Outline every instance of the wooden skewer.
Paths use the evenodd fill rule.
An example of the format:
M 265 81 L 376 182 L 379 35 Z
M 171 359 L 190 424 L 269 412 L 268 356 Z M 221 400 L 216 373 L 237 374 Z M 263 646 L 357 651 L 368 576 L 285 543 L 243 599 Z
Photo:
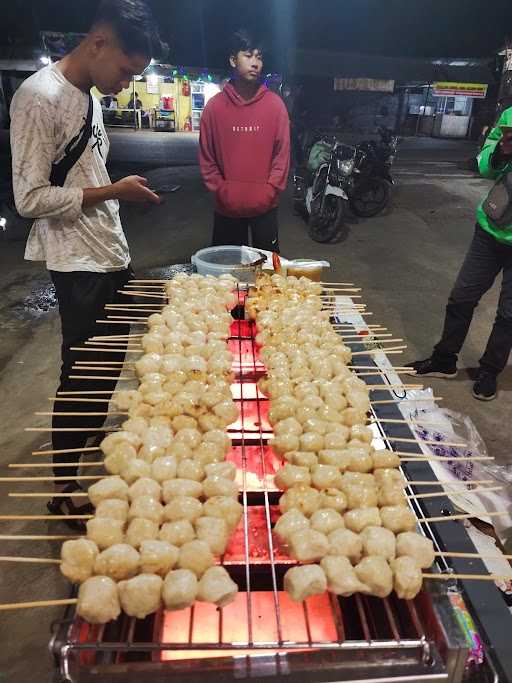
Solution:
M 124 361 L 117 361 L 109 360 L 103 361 L 81 360 L 77 360 L 76 365 L 80 367 L 83 366 L 89 366 L 93 365 L 98 367 L 115 365 L 119 366 L 123 366 L 125 364 L 128 366 L 134 367 L 135 363 L 127 363 Z
M 146 321 L 148 320 L 148 316 L 130 316 L 110 315 L 106 315 L 107 319 L 112 320 L 134 321 Z
M 51 417 L 56 416 L 72 417 L 101 416 L 126 416 L 130 414 L 128 412 L 114 411 L 108 411 L 104 412 L 37 412 L 33 415 L 42 416 L 47 416 Z
M 492 484 L 494 480 L 474 480 L 470 482 L 443 480 L 430 481 L 424 480 L 405 480 L 405 485 L 428 486 L 435 486 L 439 485 L 444 486 L 454 486 L 462 488 L 466 488 L 468 485 L 485 484 Z
M 479 559 L 495 559 L 497 555 L 489 555 L 477 553 L 457 552 L 434 552 L 435 557 L 451 557 L 456 558 Z M 512 560 L 512 555 L 506 555 L 500 553 L 499 555 L 500 559 Z
M 20 609 L 29 609 L 43 607 L 51 607 L 67 605 L 76 605 L 79 600 L 70 598 L 71 599 L 60 599 L 37 601 L 14 603 L 8 603 L 0 604 L 0 611 L 6 611 Z
M 362 341 L 366 341 L 370 339 L 387 338 L 392 337 L 392 333 L 371 333 L 363 335 L 357 334 L 351 334 L 349 335 L 341 334 L 338 336 L 342 339 L 357 339 Z
M 319 285 L 320 284 L 322 285 L 333 286 L 340 286 L 355 287 L 354 283 L 333 282 L 332 282 L 320 281 Z
M 351 323 L 338 323 L 334 322 L 330 325 L 336 329 L 344 329 L 351 330 L 359 326 Z M 384 331 L 389 329 L 380 325 L 373 325 L 369 324 L 364 326 L 366 327 L 360 329 L 364 331 L 371 330 L 375 330 Z
M 438 427 L 443 426 L 439 423 L 433 422 L 426 422 L 402 419 L 378 418 L 369 419 L 369 424 L 381 424 L 379 423 L 388 424 L 405 424 L 413 426 L 429 426 Z
M 162 285 L 153 283 L 154 284 L 147 284 L 140 287 L 138 287 L 134 284 L 129 283 L 125 285 L 125 288 L 130 289 L 145 289 L 143 290 L 150 289 L 157 289 L 161 291 L 163 291 L 164 287 Z
M 374 340 L 370 337 L 360 337 L 356 340 L 349 340 L 345 339 L 344 342 L 347 345 L 351 344 L 374 343 L 384 344 L 387 343 L 397 343 L 405 341 L 403 338 L 381 339 Z
M 352 352 L 352 356 L 369 355 L 379 353 L 383 353 L 387 354 L 394 353 L 403 352 L 403 350 L 408 348 L 406 344 L 402 346 L 399 346 L 386 349 L 374 349 L 362 351 Z
M 410 457 L 414 458 L 433 457 L 429 455 L 426 456 L 422 454 L 417 454 L 408 452 L 396 451 L 392 451 L 401 458 L 405 458 Z M 445 460 L 450 458 L 447 456 L 433 456 L 435 457 L 439 457 Z M 494 459 L 492 456 L 473 456 L 476 457 L 484 457 Z M 491 481 L 486 483 L 493 483 Z M 471 482 L 468 482 L 468 486 Z M 482 483 L 480 482 L 474 482 L 477 483 Z
M 407 498 L 412 499 L 421 499 L 441 497 L 453 492 L 440 491 L 442 492 L 425 493 L 407 496 Z M 493 492 L 503 490 L 503 487 L 499 486 L 495 487 L 477 487 L 464 493 L 468 494 L 476 494 L 487 491 Z
M 491 461 L 495 458 L 491 456 L 460 456 L 454 457 L 452 456 L 418 455 L 416 456 L 407 456 L 401 457 L 401 462 L 413 462 L 417 461 L 421 462 L 430 461 L 444 462 L 452 460 L 455 460 L 463 462 L 470 461 Z
M 104 324 L 113 325 L 118 324 L 127 326 L 140 325 L 146 326 L 146 322 L 131 322 L 131 323 L 123 321 L 117 320 L 103 320 L 99 319 L 99 320 L 94 321 L 99 324 Z
M 347 368 L 351 370 L 371 370 L 375 371 L 380 369 L 376 365 L 370 366 L 366 366 L 348 365 Z M 406 371 L 413 370 L 413 367 L 401 366 L 393 366 L 389 368 L 390 372 L 399 370 L 402 371 Z M 385 374 L 389 369 L 380 370 L 381 373 Z
M 418 518 L 418 523 L 431 522 L 436 522 L 455 521 L 474 518 L 476 513 L 465 513 L 463 514 L 457 514 L 446 516 L 433 517 L 425 518 Z M 479 513 L 483 516 L 489 517 L 498 516 L 503 516 L 508 514 L 508 511 L 491 512 L 487 512 Z
M 135 348 L 140 349 L 143 347 L 139 344 L 135 344 L 129 340 L 114 340 L 108 341 L 92 340 L 88 340 L 83 343 L 89 346 L 100 346 L 106 348 L 114 347 L 118 346 L 120 347 L 125 345 L 129 348 Z M 132 346 L 129 345 L 132 344 Z
M 120 369 L 119 367 L 113 367 L 102 365 L 83 365 L 80 364 L 72 366 L 72 370 L 85 370 L 100 371 L 98 370 L 105 371 L 116 371 Z
M 379 391 L 398 390 L 402 390 L 423 389 L 424 385 L 418 384 L 388 384 L 384 385 L 367 385 L 367 389 L 370 391 Z
M 373 371 L 375 372 L 370 372 L 356 373 L 358 377 L 382 376 L 388 375 L 387 373 L 379 370 Z M 416 373 L 409 370 L 393 370 L 393 373 L 399 375 L 405 374 L 410 375 L 416 375 Z
M 0 521 L 52 521 L 76 519 L 90 519 L 94 517 L 94 515 L 0 515 Z M 53 494 L 45 494 L 47 498 Z
M 427 440 L 412 438 L 398 437 L 394 437 L 385 433 L 384 437 L 392 442 L 396 441 L 400 442 L 422 444 L 440 446 L 445 446 L 457 448 L 467 448 L 469 444 L 454 442 L 441 442 L 433 440 Z
M 110 376 L 83 375 L 70 375 L 68 379 L 83 380 L 94 380 L 117 381 L 131 381 L 135 379 L 135 376 L 122 376 L 118 377 Z
M 47 498 L 50 496 L 54 498 L 63 497 L 61 498 L 69 497 L 70 493 L 54 492 L 50 493 L 46 492 L 23 492 L 19 493 L 13 492 L 9 492 L 8 495 L 9 497 L 18 498 Z M 78 497 L 88 497 L 88 494 L 85 492 L 73 492 L 73 498 Z
M 469 574 L 459 573 L 447 574 L 427 573 L 423 573 L 423 577 L 425 578 L 437 580 L 475 580 L 494 581 L 511 580 L 512 575 L 504 576 L 506 575 L 488 574 L 489 575 L 481 574 Z
M 106 306 L 105 309 L 107 311 L 128 312 L 135 313 L 139 312 L 144 313 L 160 313 L 162 309 L 153 309 L 143 308 L 133 309 L 119 306 L 113 307 L 115 306 Z M 147 319 L 146 317 L 141 319 Z
M 61 560 L 59 559 L 36 557 L 28 557 L 6 556 L 0 556 L 0 562 L 30 563 L 49 564 L 61 564 Z
M 60 428 L 40 427 L 26 427 L 23 431 L 32 432 L 110 432 L 120 430 L 116 427 L 99 427 L 93 428 L 71 427 Z
M 442 397 L 425 397 L 427 398 L 415 399 L 394 399 L 371 401 L 372 405 L 396 404 L 412 402 L 416 403 L 418 402 L 433 401 L 435 402 L 444 400 Z
M 95 462 L 84 462 L 62 463 L 14 463 L 8 464 L 8 468 L 15 469 L 38 468 L 51 468 L 74 467 L 95 467 L 104 465 L 104 461 L 97 461 Z
M 91 395 L 112 395 L 112 391 L 102 390 L 91 390 L 89 391 L 63 391 L 57 392 L 57 396 L 71 396 L 76 395 L 74 396 Z
M 157 293 L 151 294 L 146 292 L 136 291 L 130 291 L 118 290 L 118 293 L 129 296 L 142 297 L 161 299 L 168 299 L 168 295 L 161 293 Z
M 65 476 L 51 476 L 47 477 L 41 476 L 36 476 L 32 477 L 0 477 L 0 482 L 5 483 L 16 482 L 14 483 L 23 482 L 50 482 L 69 481 L 69 477 Z M 82 475 L 78 476 L 73 476 L 73 481 L 92 481 L 105 478 L 105 475 Z
M 99 447 L 88 447 L 84 448 L 60 449 L 39 450 L 37 451 L 32 451 L 32 455 L 50 455 L 66 453 L 79 452 L 96 452 L 102 449 Z
M 94 336 L 89 339 L 95 341 L 104 339 L 105 340 L 121 340 L 134 338 L 139 339 L 145 335 L 141 333 L 132 333 L 134 334 L 118 335 L 104 335 Z
M 162 309 L 166 304 L 152 303 L 154 304 L 148 303 L 123 303 L 125 304 L 119 303 L 112 303 L 110 304 L 106 304 L 105 307 L 107 309 L 114 308 L 114 309 L 120 306 L 127 308 L 134 309 L 146 307 L 150 306 L 154 308 Z
M 55 398 L 49 398 L 48 400 L 52 402 L 70 402 L 91 403 L 110 403 L 110 399 L 103 399 L 83 398 L 61 397 Z M 78 449 L 81 450 L 83 449 Z
M 140 353 L 140 349 L 124 348 L 109 348 L 87 347 L 71 347 L 70 350 L 76 351 L 80 351 L 84 352 L 85 351 L 90 352 L 121 353 Z
M 48 541 L 52 540 L 58 541 L 74 539 L 82 537 L 82 535 L 0 535 L 0 540 L 5 541 L 10 541 L 8 540 L 17 541 L 21 540 L 40 541 L 38 540 Z

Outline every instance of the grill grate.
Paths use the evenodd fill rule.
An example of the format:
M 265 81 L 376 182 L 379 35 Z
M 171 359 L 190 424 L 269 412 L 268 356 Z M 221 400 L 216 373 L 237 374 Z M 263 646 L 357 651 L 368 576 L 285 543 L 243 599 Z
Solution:
M 228 345 L 235 357 L 233 395 L 239 406 L 239 419 L 229 430 L 233 446 L 227 458 L 236 464 L 244 516 L 225 553 L 223 564 L 241 589 L 235 602 L 222 609 L 202 602 L 179 612 L 160 612 L 141 621 L 123 615 L 115 622 L 102 627 L 91 626 L 76 617 L 63 622 L 52 643 L 53 649 L 60 659 L 61 669 L 67 680 L 80 681 L 85 672 L 100 674 L 105 667 L 111 672 L 132 663 L 137 669 L 192 661 L 196 672 L 212 659 L 229 657 L 235 662 L 246 661 L 245 677 L 254 671 L 254 661 L 266 661 L 268 657 L 279 658 L 275 675 L 281 671 L 283 655 L 298 657 L 300 671 L 308 669 L 305 656 L 311 657 L 313 652 L 323 652 L 323 658 L 315 666 L 351 664 L 351 651 L 357 660 L 361 651 L 377 653 L 380 666 L 391 653 L 409 667 L 414 663 L 414 678 L 421 681 L 423 673 L 437 671 L 440 681 L 444 679 L 444 669 L 435 656 L 436 649 L 427 634 L 420 616 L 437 621 L 429 595 L 424 591 L 413 601 L 398 600 L 394 595 L 384 600 L 360 595 L 341 599 L 329 593 L 309 598 L 302 604 L 294 603 L 282 589 L 283 574 L 293 561 L 281 552 L 274 541 L 272 527 L 278 515 L 277 502 L 280 494 L 273 486 L 273 475 L 282 463 L 266 444 L 272 432 L 268 419 L 268 400 L 258 390 L 257 381 L 265 369 L 258 359 L 253 325 L 246 320 L 234 320 Z M 380 428 L 379 435 L 386 442 L 385 433 Z M 331 662 L 326 650 L 334 657 Z

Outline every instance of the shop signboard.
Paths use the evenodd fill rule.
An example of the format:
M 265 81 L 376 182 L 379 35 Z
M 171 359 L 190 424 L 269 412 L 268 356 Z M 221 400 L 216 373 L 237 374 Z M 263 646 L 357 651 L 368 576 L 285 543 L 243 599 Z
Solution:
M 446 82 L 435 82 L 433 85 L 433 96 L 448 97 L 461 96 L 475 98 L 485 98 L 487 94 L 488 84 L 472 83 Z
M 336 77 L 334 80 L 334 90 L 337 91 L 349 90 L 354 91 L 362 91 L 379 92 L 394 93 L 395 80 L 391 80 L 364 78 L 350 78 Z

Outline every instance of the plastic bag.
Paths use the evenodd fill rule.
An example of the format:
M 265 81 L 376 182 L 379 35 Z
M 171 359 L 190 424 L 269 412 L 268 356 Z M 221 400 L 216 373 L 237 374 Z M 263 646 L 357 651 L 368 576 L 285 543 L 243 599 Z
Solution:
M 455 493 L 450 493 L 449 497 L 457 507 L 492 524 L 498 536 L 509 552 L 512 546 L 512 465 L 499 465 L 491 461 L 469 461 L 461 458 L 476 456 L 487 456 L 488 452 L 485 443 L 471 419 L 467 416 L 448 409 L 442 409 L 431 400 L 424 400 L 432 396 L 431 390 L 408 392 L 408 398 L 416 401 L 399 404 L 400 410 L 405 418 L 418 423 L 410 428 L 416 436 L 424 454 L 445 457 L 447 461 L 438 461 L 430 463 L 438 478 L 446 479 L 446 475 L 442 476 L 444 470 L 454 478 L 469 483 L 473 480 L 493 480 L 492 486 L 502 486 L 502 491 L 486 493 L 484 492 L 474 493 L 462 487 Z M 506 515 L 486 517 L 486 512 L 509 511 Z M 460 443 L 466 446 L 449 446 L 450 443 Z M 435 441 L 435 445 L 423 443 L 426 441 Z
M 332 146 L 328 143 L 324 141 L 319 141 L 312 146 L 309 157 L 308 162 L 308 169 L 313 172 L 314 172 L 319 168 L 322 163 L 327 163 L 330 157 Z

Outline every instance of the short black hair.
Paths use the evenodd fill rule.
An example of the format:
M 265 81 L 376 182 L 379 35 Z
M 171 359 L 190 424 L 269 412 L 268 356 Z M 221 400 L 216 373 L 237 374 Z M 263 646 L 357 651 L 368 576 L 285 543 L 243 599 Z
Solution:
M 256 37 L 249 33 L 249 31 L 245 29 L 238 29 L 231 37 L 229 47 L 229 56 L 236 56 L 240 52 L 252 52 L 257 49 L 262 55 L 264 50 L 264 46 L 260 38 Z
M 124 52 L 129 55 L 138 54 L 158 60 L 166 57 L 169 48 L 160 38 L 157 26 L 150 8 L 145 0 L 101 0 L 97 10 L 93 25 L 108 24 L 113 30 Z

